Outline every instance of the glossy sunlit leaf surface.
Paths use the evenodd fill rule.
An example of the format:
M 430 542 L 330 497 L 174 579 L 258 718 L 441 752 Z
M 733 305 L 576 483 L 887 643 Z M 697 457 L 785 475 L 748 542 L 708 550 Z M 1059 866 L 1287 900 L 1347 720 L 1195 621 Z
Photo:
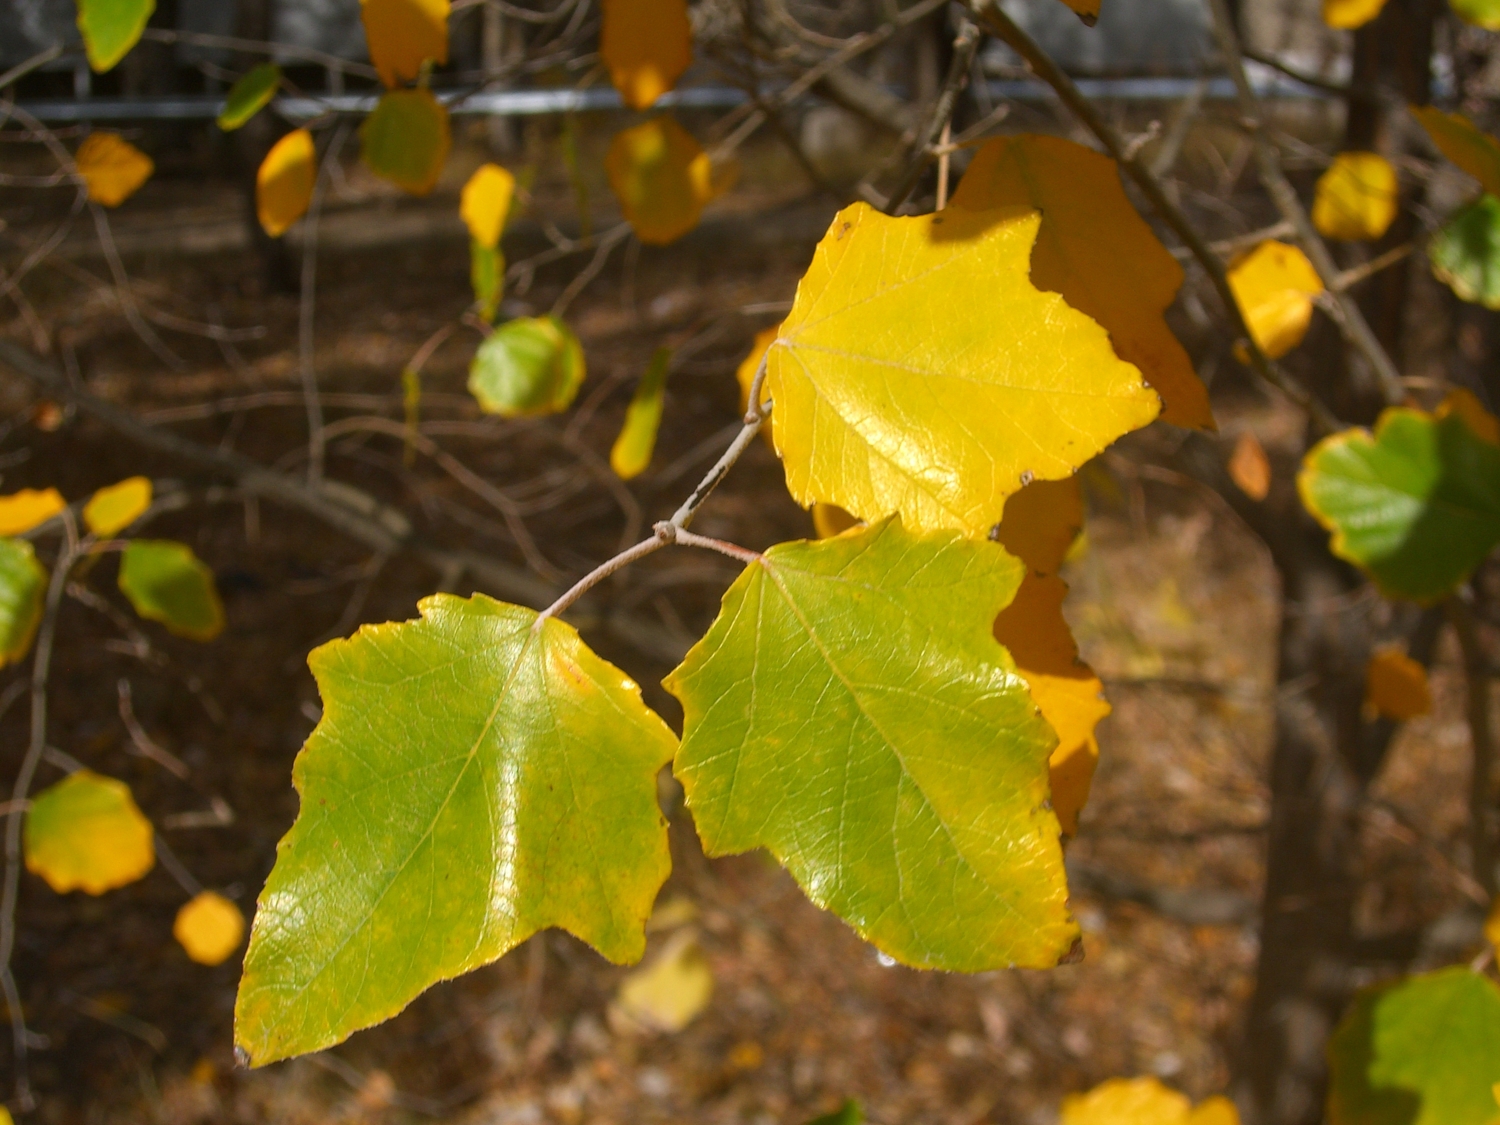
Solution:
M 1006 497 L 1032 479 L 1061 479 L 1124 433 L 1150 423 L 1161 404 L 1135 367 L 1116 358 L 1106 331 L 1055 293 L 1040 292 L 1030 281 L 1030 256 L 1040 217 L 1028 211 L 985 212 L 951 208 L 935 215 L 892 218 L 858 202 L 838 214 L 798 287 L 795 303 L 767 355 L 773 431 L 792 495 L 800 504 L 832 503 L 867 521 L 897 511 L 911 529 L 951 528 L 982 537 L 1000 518 Z
M 671 354 L 669 349 L 661 348 L 656 351 L 631 400 L 620 432 L 611 450 L 610 463 L 614 472 L 623 479 L 631 479 L 648 468 L 654 448 L 663 410 L 665 388 Z
M 713 993 L 714 979 L 702 949 L 693 930 L 687 929 L 674 934 L 659 953 L 643 968 L 628 975 L 622 982 L 617 996 L 616 1009 L 628 1022 L 645 1030 L 670 1033 L 682 1030 L 707 1008 Z
M 241 127 L 270 102 L 278 87 L 281 79 L 280 69 L 275 63 L 267 62 L 255 67 L 238 79 L 228 93 L 224 107 L 218 116 L 217 123 L 222 130 L 232 131 Z
M 1268 239 L 1228 270 L 1228 280 L 1252 336 L 1262 351 L 1271 358 L 1280 358 L 1301 343 L 1310 326 L 1313 309 L 1313 298 L 1325 289 L 1313 265 L 1298 247 Z
M 155 0 L 77 0 L 77 24 L 83 37 L 87 58 L 93 70 L 101 73 L 112 69 L 138 41 L 155 7 Z
M 1399 648 L 1388 646 L 1375 651 L 1367 665 L 1365 707 L 1377 715 L 1397 721 L 1404 721 L 1432 712 L 1432 700 L 1426 669 Z
M 1325 23 L 1331 28 L 1340 29 L 1352 29 L 1360 27 L 1374 19 L 1384 7 L 1386 0 L 1323 0 L 1323 15 Z
M 1070 305 L 1107 329 L 1119 358 L 1135 365 L 1163 400 L 1162 419 L 1177 425 L 1213 429 L 1214 423 L 1206 391 L 1189 357 L 1164 320 L 1163 313 L 1172 304 L 1183 279 L 1183 270 L 1126 198 L 1114 160 L 1065 139 L 1050 136 L 1022 135 L 991 140 L 976 153 L 955 192 L 950 205 L 977 211 L 1022 206 L 1041 211 L 1042 218 L 1031 257 L 1030 281 L 1039 289 L 1060 293 Z
M 1047 807 L 1047 760 L 1054 741 L 1009 658 L 991 636 L 991 623 L 1018 587 L 1025 567 L 994 544 L 946 532 L 918 536 L 889 520 L 830 540 L 780 544 L 748 567 L 724 595 L 720 616 L 665 683 L 684 706 L 684 738 L 674 766 L 708 855 L 725 855 L 765 846 L 792 874 L 815 903 L 836 913 L 882 951 L 909 965 L 975 971 L 1013 965 L 1054 966 L 1078 936 L 1068 910 L 1057 819 Z
M 505 226 L 515 192 L 515 178 L 509 171 L 494 163 L 487 163 L 480 166 L 465 183 L 460 195 L 460 216 L 465 223 L 472 239 L 491 249 L 497 247 Z
M 202 891 L 180 909 L 174 922 L 173 935 L 192 961 L 209 966 L 221 964 L 239 948 L 244 934 L 244 915 L 233 902 L 214 891 Z
M 1351 241 L 1379 239 L 1394 221 L 1398 210 L 1399 186 L 1395 168 L 1384 157 L 1372 152 L 1346 152 L 1338 154 L 1317 182 L 1311 217 L 1317 229 L 1326 237 Z
M 23 540 L 0 538 L 0 667 L 21 660 L 29 651 L 41 618 L 49 574 L 36 558 L 32 544 Z
M 612 82 L 629 108 L 639 110 L 649 108 L 663 94 L 672 89 L 692 60 L 691 28 L 685 0 L 604 0 L 602 29 L 600 35 L 600 59 L 608 70 Z
M 136 192 L 151 177 L 155 164 L 147 155 L 114 132 L 95 132 L 86 137 L 75 155 L 75 161 L 79 174 L 84 178 L 88 199 L 110 207 L 118 206 Z
M 370 58 L 385 86 L 394 87 L 419 75 L 423 62 L 429 59 L 438 64 L 446 63 L 448 58 L 448 32 L 449 0 L 361 0 L 361 11 Z
M 1246 495 L 1256 501 L 1263 501 L 1269 493 L 1272 476 L 1271 465 L 1263 447 L 1252 431 L 1246 430 L 1238 438 L 1226 466 L 1227 471 L 1234 484 Z
M 1449 0 L 1450 9 L 1462 20 L 1488 30 L 1500 30 L 1500 0 Z
M 1334 1034 L 1328 1050 L 1331 1073 L 1328 1109 L 1329 1125 L 1495 1125 L 1500 1113 L 1492 1088 L 1500 1081 L 1500 989 L 1489 979 L 1462 966 L 1416 976 L 1359 995 Z
M 68 506 L 65 500 L 55 488 L 41 489 L 25 489 L 0 497 L 0 536 L 10 536 L 22 534 L 46 522 L 64 510 Z
M 585 378 L 585 361 L 579 340 L 561 319 L 548 316 L 516 319 L 504 323 L 481 344 L 470 367 L 468 388 L 484 411 L 509 417 L 557 413 L 570 406 Z
M 82 513 L 84 523 L 90 532 L 101 538 L 108 538 L 125 529 L 147 511 L 152 501 L 153 489 L 151 480 L 143 476 L 136 476 L 97 490 L 84 506 Z
M 306 213 L 310 205 L 316 181 L 316 151 L 311 133 L 305 129 L 298 129 L 287 134 L 274 145 L 263 160 L 257 172 L 257 216 L 262 227 L 270 237 L 279 237 Z
M 623 214 L 641 242 L 663 246 L 685 235 L 698 224 L 704 205 L 716 195 L 711 161 L 696 140 L 670 117 L 659 116 L 615 135 L 605 159 L 606 172 Z
M 1439 151 L 1452 163 L 1479 181 L 1485 192 L 1500 196 L 1500 141 L 1479 129 L 1463 113 L 1448 113 L 1430 106 L 1411 106 L 1410 111 L 1426 131 Z
M 293 768 L 302 812 L 284 840 L 259 903 L 236 1010 L 236 1041 L 255 1065 L 325 1047 L 397 1013 L 426 987 L 494 960 L 541 928 L 561 926 L 618 963 L 640 958 L 651 904 L 670 867 L 666 829 L 656 798 L 656 773 L 672 756 L 676 739 L 641 702 L 636 684 L 585 647 L 571 627 L 552 618 L 535 631 L 536 612 L 485 598 L 437 595 L 422 600 L 420 620 L 364 627 L 354 637 L 325 644 L 309 657 L 325 711 Z
M 360 127 L 363 160 L 372 172 L 413 195 L 425 195 L 431 191 L 439 179 L 451 145 L 449 111 L 426 89 L 387 91 Z
M 153 830 L 123 782 L 82 769 L 33 797 L 24 825 L 25 862 L 28 870 L 42 877 L 58 894 L 80 889 L 93 896 L 134 882 L 148 873 L 155 863 Z
M 1428 243 L 1428 254 L 1434 275 L 1450 287 L 1460 299 L 1492 309 L 1500 309 L 1500 199 L 1485 193 L 1477 200 L 1454 213 Z
M 221 632 L 225 623 L 224 610 L 217 591 L 212 571 L 184 544 L 175 541 L 135 539 L 129 542 L 121 558 L 118 586 L 141 617 L 160 622 L 173 634 L 200 641 L 210 641 Z
M 1394 408 L 1383 412 L 1373 436 L 1360 428 L 1325 438 L 1306 455 L 1297 483 L 1305 506 L 1333 534 L 1331 549 L 1339 556 L 1366 569 L 1386 595 L 1429 602 L 1444 596 L 1466 578 L 1500 540 L 1500 448 L 1480 438 L 1456 414 L 1440 419 L 1414 409 Z

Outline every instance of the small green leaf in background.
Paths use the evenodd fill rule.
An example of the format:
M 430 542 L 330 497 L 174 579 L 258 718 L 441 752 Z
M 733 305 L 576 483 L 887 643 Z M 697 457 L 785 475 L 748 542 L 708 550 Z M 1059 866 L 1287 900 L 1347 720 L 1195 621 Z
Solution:
M 25 862 L 28 870 L 43 877 L 57 894 L 80 890 L 93 896 L 137 881 L 150 871 L 155 861 L 153 828 L 136 804 L 127 785 L 84 769 L 76 772 L 33 798 L 24 825 Z
M 101 538 L 109 538 L 126 528 L 147 511 L 153 498 L 153 486 L 151 480 L 143 476 L 136 476 L 97 490 L 85 505 L 82 512 L 84 523 L 92 534 Z
M 387 90 L 360 128 L 363 160 L 373 173 L 414 195 L 425 195 L 436 185 L 449 151 L 451 140 L 448 110 L 426 89 Z
M 1324 439 L 1305 456 L 1297 483 L 1304 505 L 1332 535 L 1331 548 L 1336 555 L 1367 570 L 1385 595 L 1428 603 L 1444 597 L 1463 581 L 1500 541 L 1500 448 L 1483 440 L 1456 414 L 1441 418 L 1410 408 L 1391 408 L 1381 415 L 1374 435 L 1363 429 L 1351 429 Z
M 493 321 L 503 295 L 505 264 L 503 252 L 496 247 L 490 247 L 475 239 L 471 239 L 471 284 L 480 316 L 487 322 Z
M 261 895 L 236 1008 L 236 1041 L 255 1065 L 321 1049 L 394 1015 L 430 985 L 493 961 L 543 927 L 561 926 L 617 963 L 638 960 L 645 949 L 645 920 L 670 867 L 666 828 L 657 803 L 656 775 L 676 748 L 672 732 L 641 702 L 637 684 L 585 647 L 572 627 L 550 618 L 538 630 L 536 612 L 477 595 L 469 600 L 440 594 L 420 602 L 421 620 L 364 627 L 352 638 L 323 645 L 309 656 L 325 711 L 293 768 L 302 808 Z
M 221 632 L 225 624 L 224 611 L 217 592 L 212 571 L 186 545 L 173 541 L 136 539 L 127 544 L 121 560 L 118 585 L 140 617 L 160 622 L 173 634 L 201 641 L 211 640 Z
M 232 131 L 241 127 L 270 102 L 280 84 L 281 72 L 274 62 L 266 62 L 255 67 L 236 81 L 227 96 L 225 105 L 217 120 L 218 127 L 225 131 Z
M 22 540 L 0 538 L 0 667 L 20 661 L 30 649 L 42 616 L 48 573 L 36 558 L 32 544 Z
M 417 439 L 419 434 L 422 391 L 421 374 L 419 370 L 411 366 L 403 367 L 401 375 L 404 421 L 403 462 L 408 468 L 415 463 Z
M 805 1125 L 862 1125 L 865 1120 L 860 1104 L 854 1099 L 850 1098 L 846 1100 L 839 1109 L 808 1121 Z
M 567 325 L 555 316 L 513 319 L 502 325 L 481 344 L 471 364 L 468 388 L 485 412 L 508 416 L 541 415 L 563 411 L 573 402 L 586 374 L 582 346 Z
M 155 7 L 155 0 L 78 0 L 77 24 L 83 37 L 88 60 L 93 70 L 101 73 L 112 69 L 138 41 Z
M 648 467 L 653 453 L 663 409 L 665 386 L 671 354 L 670 349 L 660 347 L 655 353 L 630 402 L 622 428 L 612 448 L 610 462 L 613 471 L 622 479 L 632 479 Z
M 745 570 L 724 596 L 720 617 L 664 684 L 684 705 L 684 737 L 674 766 L 707 854 L 717 856 L 766 847 L 786 866 L 814 903 L 837 914 L 885 953 L 909 965 L 967 971 L 1056 965 L 1079 934 L 1068 910 L 1058 820 L 1048 805 L 1049 755 L 1056 741 L 1009 656 L 990 633 L 995 616 L 1014 596 L 1026 568 L 996 544 L 946 531 L 917 536 L 889 519 L 830 540 L 778 544 Z
M 1449 286 L 1461 300 L 1500 310 L 1500 199 L 1486 193 L 1473 203 L 1459 210 L 1446 222 L 1429 243 L 1428 252 L 1434 275 Z
M 1500 0 L 1449 0 L 1451 9 L 1458 17 L 1466 22 L 1488 30 L 1500 30 Z
M 1330 1040 L 1328 1055 L 1331 1070 L 1328 1112 L 1329 1125 L 1494 1125 L 1500 1115 L 1493 1089 L 1500 1080 L 1500 988 L 1487 978 L 1462 966 L 1410 977 L 1360 994 Z

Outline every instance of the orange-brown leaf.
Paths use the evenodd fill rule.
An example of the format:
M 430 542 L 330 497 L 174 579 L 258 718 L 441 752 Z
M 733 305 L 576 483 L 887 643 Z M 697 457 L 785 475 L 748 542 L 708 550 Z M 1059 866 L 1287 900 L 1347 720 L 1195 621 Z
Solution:
M 608 70 L 612 82 L 629 108 L 637 110 L 647 109 L 672 88 L 692 61 L 691 27 L 685 0 L 604 0 L 599 56 Z
M 1431 712 L 1432 702 L 1426 669 L 1396 646 L 1386 646 L 1377 650 L 1368 662 L 1365 703 L 1366 708 L 1376 714 L 1397 721 L 1405 721 Z
M 75 157 L 76 166 L 85 183 L 89 199 L 109 207 L 117 207 L 131 196 L 147 181 L 154 171 L 154 163 L 147 155 L 115 133 L 97 132 L 90 134 L 79 147 Z
M 1271 480 L 1271 469 L 1269 460 L 1261 444 L 1252 432 L 1246 430 L 1238 439 L 1227 465 L 1227 470 L 1232 480 L 1239 489 L 1252 499 L 1258 501 L 1264 500 L 1269 491 Z
M 423 63 L 429 59 L 438 64 L 446 64 L 448 57 L 448 32 L 449 0 L 361 0 L 361 9 L 371 61 L 386 87 L 394 87 L 418 77 Z

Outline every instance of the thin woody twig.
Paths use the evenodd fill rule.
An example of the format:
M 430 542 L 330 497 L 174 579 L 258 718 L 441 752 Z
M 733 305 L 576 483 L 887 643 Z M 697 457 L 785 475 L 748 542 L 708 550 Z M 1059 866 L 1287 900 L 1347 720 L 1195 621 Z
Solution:
M 1472 771 L 1469 796 L 1470 852 L 1474 878 L 1490 897 L 1496 895 L 1497 885 L 1492 839 L 1494 751 L 1490 719 L 1489 692 L 1489 663 L 1480 640 L 1470 604 L 1461 592 L 1452 596 L 1443 604 L 1446 614 L 1455 631 L 1463 658 L 1466 686 L 1466 714 L 1472 745 Z
M 932 151 L 940 135 L 949 128 L 958 97 L 967 84 L 976 52 L 983 37 L 978 27 L 966 21 L 955 39 L 948 73 L 928 119 L 914 140 L 906 168 L 883 209 L 888 213 L 895 213 L 915 189 L 932 158 Z

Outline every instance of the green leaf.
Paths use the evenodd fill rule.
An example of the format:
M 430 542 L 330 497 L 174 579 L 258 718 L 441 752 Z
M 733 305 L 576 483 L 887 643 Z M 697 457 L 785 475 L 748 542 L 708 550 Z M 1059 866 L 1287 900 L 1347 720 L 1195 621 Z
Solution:
M 308 659 L 323 699 L 324 714 L 293 767 L 302 807 L 261 896 L 236 1008 L 236 1041 L 255 1065 L 327 1047 L 398 1012 L 428 986 L 495 960 L 544 926 L 561 926 L 618 963 L 640 959 L 651 902 L 670 868 L 666 829 L 656 801 L 656 775 L 676 747 L 670 730 L 642 704 L 636 684 L 584 646 L 571 626 L 549 618 L 538 631 L 536 612 L 477 595 L 470 600 L 439 594 L 421 601 L 421 620 L 372 626 L 316 649 Z
M 1461 300 L 1500 310 L 1500 198 L 1486 194 L 1453 215 L 1429 242 L 1428 252 L 1434 275 L 1449 286 Z
M 471 364 L 468 388 L 485 412 L 508 416 L 541 415 L 563 411 L 573 402 L 586 374 L 582 346 L 567 325 L 557 317 L 516 318 L 502 325 L 481 344 Z
M 629 404 L 622 428 L 612 448 L 610 460 L 612 469 L 621 479 L 630 479 L 647 469 L 653 453 L 664 404 L 664 392 L 671 354 L 670 349 L 658 347 Z
M 113 68 L 138 41 L 155 7 L 155 0 L 78 0 L 77 24 L 83 37 L 88 60 L 94 71 L 102 73 Z
M 436 185 L 449 151 L 451 139 L 448 110 L 426 89 L 387 90 L 360 128 L 363 159 L 372 172 L 412 194 L 425 195 Z
M 270 102 L 280 83 L 281 73 L 276 63 L 266 62 L 255 67 L 237 80 L 229 92 L 225 105 L 218 117 L 217 124 L 223 131 L 232 131 L 241 127 Z
M 20 661 L 30 649 L 42 616 L 48 573 L 36 558 L 32 544 L 23 540 L 0 538 L 0 667 Z
M 225 624 L 224 611 L 217 592 L 212 571 L 185 545 L 174 541 L 137 539 L 130 542 L 124 551 L 117 583 L 140 617 L 160 622 L 172 633 L 200 641 L 210 641 L 221 632 Z
M 1462 966 L 1407 978 L 1360 994 L 1334 1034 L 1328 1050 L 1331 1073 L 1328 1112 L 1329 1125 L 1494 1125 L 1500 1118 L 1493 1087 L 1500 1081 L 1500 988 L 1485 977 Z
M 487 322 L 492 322 L 503 295 L 505 264 L 503 252 L 497 247 L 490 247 L 471 237 L 471 283 L 480 316 Z
M 786 866 L 815 903 L 838 914 L 886 954 L 913 966 L 971 971 L 1057 964 L 1078 937 L 1069 913 L 1057 820 L 1048 803 L 1048 758 L 1055 741 L 1005 650 L 992 637 L 990 624 L 1018 589 L 1025 567 L 997 545 L 946 531 L 917 536 L 890 519 L 832 540 L 780 544 L 748 567 L 725 594 L 719 618 L 665 683 L 684 707 L 684 737 L 675 765 L 707 854 L 723 855 L 766 846 Z
M 1462 20 L 1488 30 L 1500 30 L 1500 0 L 1449 0 L 1452 11 Z
M 805 1125 L 863 1125 L 865 1118 L 860 1105 L 855 1099 L 850 1098 L 846 1100 L 838 1110 L 818 1117 L 809 1121 Z
M 1305 456 L 1297 484 L 1305 506 L 1333 536 L 1330 547 L 1336 555 L 1367 570 L 1385 595 L 1430 603 L 1446 595 L 1465 579 L 1500 540 L 1500 448 L 1479 438 L 1456 413 L 1440 419 L 1409 408 L 1391 408 L 1381 415 L 1374 435 L 1363 429 L 1348 430 L 1324 439 Z

